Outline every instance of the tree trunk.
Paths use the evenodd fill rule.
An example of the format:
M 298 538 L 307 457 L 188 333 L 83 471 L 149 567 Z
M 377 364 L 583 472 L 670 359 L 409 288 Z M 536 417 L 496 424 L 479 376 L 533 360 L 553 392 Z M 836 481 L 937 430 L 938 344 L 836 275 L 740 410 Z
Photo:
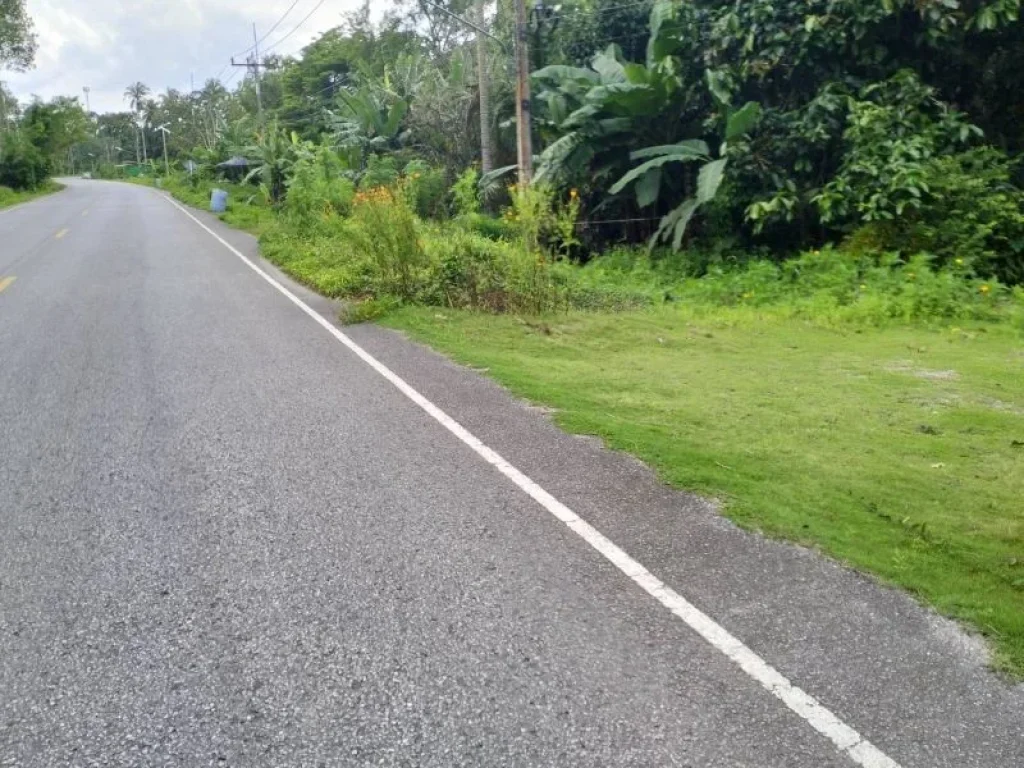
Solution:
M 476 36 L 477 62 L 479 89 L 479 104 L 481 139 L 481 166 L 483 173 L 487 173 L 494 169 L 494 149 L 492 131 L 492 120 L 490 90 L 489 63 L 484 36 L 479 30 Z M 476 6 L 476 22 L 479 27 L 484 27 L 484 0 L 478 0 Z

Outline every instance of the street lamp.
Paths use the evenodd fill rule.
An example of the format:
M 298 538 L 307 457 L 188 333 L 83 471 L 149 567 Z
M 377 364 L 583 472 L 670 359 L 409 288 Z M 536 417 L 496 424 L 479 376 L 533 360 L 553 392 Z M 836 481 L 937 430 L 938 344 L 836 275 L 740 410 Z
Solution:
M 171 133 L 167 128 L 166 123 L 157 127 L 157 130 L 161 132 L 163 141 L 163 149 L 165 161 L 165 175 L 169 178 L 169 164 L 167 146 L 167 135 Z

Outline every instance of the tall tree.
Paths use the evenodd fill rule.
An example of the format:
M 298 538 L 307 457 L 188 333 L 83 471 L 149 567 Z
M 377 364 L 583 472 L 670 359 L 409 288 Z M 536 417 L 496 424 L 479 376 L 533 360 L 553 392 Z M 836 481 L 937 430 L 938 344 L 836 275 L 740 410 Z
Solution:
M 7 69 L 22 71 L 32 66 L 37 48 L 37 41 L 32 22 L 25 9 L 25 0 L 0 0 L 0 70 Z
M 139 80 L 125 88 L 124 97 L 128 102 L 130 109 L 136 117 L 137 132 L 136 137 L 136 152 L 137 162 L 144 161 L 147 159 L 145 151 L 145 136 L 141 122 L 142 120 L 142 113 L 146 99 L 150 93 L 150 88 Z M 142 155 L 140 159 L 139 144 L 139 136 L 140 132 L 142 137 Z

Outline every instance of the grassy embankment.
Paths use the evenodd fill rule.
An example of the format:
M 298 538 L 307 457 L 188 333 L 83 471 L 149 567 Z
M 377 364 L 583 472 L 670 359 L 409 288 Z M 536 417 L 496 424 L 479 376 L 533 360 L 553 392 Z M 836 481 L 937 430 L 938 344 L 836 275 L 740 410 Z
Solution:
M 996 666 L 1019 678 L 1024 672 L 1024 297 L 960 273 L 932 274 L 924 263 L 865 266 L 835 252 L 808 255 L 786 273 L 758 263 L 743 272 L 694 280 L 606 260 L 578 272 L 578 288 L 648 295 L 649 307 L 620 312 L 567 312 L 529 318 L 436 307 L 406 306 L 384 317 L 383 322 L 487 372 L 520 396 L 557 408 L 556 421 L 567 430 L 594 435 L 647 461 L 669 484 L 720 499 L 723 513 L 743 526 L 812 546 L 908 590 L 943 613 L 970 623 L 993 643 Z M 238 189 L 225 221 L 278 239 L 267 255 L 305 283 L 342 294 L 351 277 L 355 249 L 329 239 L 313 242 L 295 230 L 282 236 L 270 210 L 240 204 L 248 190 Z M 206 206 L 208 193 L 173 188 L 184 201 Z M 428 255 L 438 251 L 438 229 L 427 229 Z M 462 262 L 448 260 L 443 276 Z M 452 238 L 466 248 L 465 234 Z
M 6 208 L 21 204 L 64 189 L 63 185 L 49 180 L 37 189 L 28 191 L 15 191 L 7 187 L 0 186 L 0 209 Z

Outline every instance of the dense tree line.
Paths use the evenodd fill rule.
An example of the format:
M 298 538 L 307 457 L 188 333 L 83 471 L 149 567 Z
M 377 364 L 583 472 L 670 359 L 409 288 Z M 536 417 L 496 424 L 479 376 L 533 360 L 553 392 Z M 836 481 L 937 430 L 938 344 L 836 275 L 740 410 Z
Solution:
M 565 194 L 574 189 L 582 203 L 587 244 L 655 238 L 676 247 L 697 243 L 711 247 L 762 248 L 780 254 L 837 241 L 883 250 L 928 251 L 940 260 L 969 255 L 1006 280 L 1024 280 L 1024 235 L 1019 160 L 1024 144 L 1024 30 L 1019 19 L 1020 0 L 650 0 L 568 0 L 553 11 L 536 5 L 527 31 L 534 69 L 534 134 L 540 180 Z M 229 89 L 214 79 L 194 93 L 171 90 L 155 96 L 142 82 L 128 86 L 123 113 L 95 116 L 96 129 L 69 151 L 55 138 L 39 148 L 51 161 L 82 165 L 160 160 L 160 126 L 166 127 L 170 160 L 191 160 L 206 168 L 235 154 L 248 154 L 254 163 L 274 165 L 274 197 L 286 195 L 297 141 L 326 148 L 353 182 L 387 183 L 412 162 L 423 163 L 451 183 L 480 158 L 485 137 L 498 169 L 481 180 L 484 202 L 505 189 L 503 175 L 514 162 L 513 11 L 510 1 L 446 0 L 451 13 L 485 25 L 491 34 L 478 47 L 474 28 L 420 0 L 406 0 L 373 24 L 367 5 L 293 57 L 270 56 L 261 79 L 262 115 L 251 75 Z M 0 28 L 0 55 L 16 64 L 27 64 L 33 43 L 23 15 L 7 13 L 11 21 Z M 71 101 L 35 106 L 34 125 L 48 125 L 69 111 Z M 481 120 L 481 87 L 490 98 Z M 478 77 L 481 61 L 491 77 Z

